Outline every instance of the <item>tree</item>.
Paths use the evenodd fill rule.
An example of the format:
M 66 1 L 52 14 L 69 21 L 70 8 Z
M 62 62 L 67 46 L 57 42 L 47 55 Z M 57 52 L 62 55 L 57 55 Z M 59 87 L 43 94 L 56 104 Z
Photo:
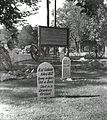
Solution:
M 40 0 L 1 0 L 0 3 L 0 23 L 4 25 L 5 25 L 6 28 L 10 30 L 11 29 L 15 26 L 13 25 L 16 24 L 20 21 L 24 21 L 24 17 L 28 16 L 32 14 L 35 14 L 38 8 L 37 6 L 37 2 Z M 27 4 L 25 5 L 29 6 L 30 10 L 26 9 L 25 11 L 21 11 L 20 8 L 20 6 L 24 5 L 22 4 Z
M 31 45 L 32 43 L 37 44 L 37 40 L 38 36 L 37 33 L 38 35 L 37 28 L 33 28 L 31 25 L 27 25 L 26 27 L 25 25 L 19 33 L 18 36 L 18 42 L 20 47 L 25 47 L 27 45 Z
M 107 2 L 106 4 L 105 0 L 68 0 L 66 1 L 71 1 L 76 2 L 76 5 L 82 7 L 83 9 L 81 11 L 82 14 L 83 12 L 87 14 L 88 16 L 93 17 L 97 17 L 99 8 L 103 7 L 102 8 L 106 11 L 107 11 Z
M 88 17 L 87 19 L 86 15 L 83 14 L 83 15 L 80 14 L 81 8 L 77 6 L 73 5 L 73 2 L 66 2 L 63 7 L 64 8 L 59 8 L 57 11 L 57 20 L 56 20 L 58 28 L 59 27 L 68 27 L 70 32 L 70 40 L 69 42 L 71 43 L 71 47 L 74 42 L 75 44 L 77 53 L 78 51 L 79 53 L 79 44 L 82 39 L 82 34 L 84 34 L 84 30 L 87 25 L 87 21 Z
M 15 46 L 15 44 L 16 46 L 18 42 L 17 39 L 17 35 L 18 31 L 17 28 L 14 27 L 14 29 L 11 29 L 11 31 L 7 29 L 6 28 L 4 25 L 3 27 L 0 31 L 0 42 L 3 44 L 7 44 L 9 49 L 12 50 Z M 10 46 L 11 46 L 11 47 L 10 48 Z
M 39 0 L 1 0 L 0 3 L 0 24 L 5 26 L 6 28 L 6 29 L 2 35 L 1 35 L 3 39 L 0 40 L 6 40 L 8 46 L 11 51 L 14 47 L 14 45 L 17 40 L 17 29 L 15 28 L 15 24 L 21 23 L 19 24 L 21 24 L 25 21 L 24 18 L 31 15 L 36 13 L 38 8 L 37 4 Z M 9 56 L 8 51 L 6 51 L 4 47 L 0 45 L 0 52 L 1 50 L 0 56 L 1 62 L 3 65 L 4 61 L 8 61 L 6 62 L 5 63 L 6 68 L 12 69 L 10 68 L 12 67 L 10 62 L 12 61 L 6 58 L 10 58 L 5 56 Z M 21 11 L 20 7 L 24 5 L 25 5 L 30 9 L 24 9 L 24 11 Z
M 0 66 L 0 70 L 7 70 L 7 71 L 12 69 L 12 65 L 10 57 L 7 50 L 5 48 L 0 45 L 0 64 L 1 62 Z

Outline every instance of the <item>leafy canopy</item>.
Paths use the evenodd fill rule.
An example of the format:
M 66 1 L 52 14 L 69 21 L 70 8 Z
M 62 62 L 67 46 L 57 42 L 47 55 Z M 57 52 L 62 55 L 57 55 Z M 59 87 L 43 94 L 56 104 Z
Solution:
M 18 37 L 18 43 L 19 47 L 25 47 L 27 45 L 31 45 L 32 43 L 37 44 L 38 34 L 37 27 L 34 27 L 34 28 L 30 25 L 25 25 L 27 26 L 23 26 L 22 30 L 19 32 Z
M 14 25 L 15 24 L 16 24 L 20 21 L 24 21 L 24 17 L 28 16 L 32 14 L 35 14 L 38 8 L 37 3 L 40 1 L 38 0 L 0 0 L 0 23 L 4 25 L 6 25 L 4 26 L 8 29 L 12 29 Z M 20 8 L 23 4 L 24 5 L 25 4 L 30 7 L 30 10 L 21 11 Z
M 63 8 L 60 8 L 57 10 L 56 23 L 58 27 L 65 27 L 69 28 L 69 39 L 70 47 L 74 47 L 77 51 L 77 52 L 79 51 L 79 47 L 78 44 L 81 40 L 84 33 L 84 29 L 85 29 L 87 25 L 87 21 L 88 19 L 86 15 L 84 14 L 81 15 L 80 13 L 81 9 L 82 8 L 74 5 L 73 6 L 73 2 L 65 2 Z
M 74 1 L 75 2 L 77 6 L 81 6 L 83 9 L 82 8 L 81 13 L 85 12 L 88 16 L 92 17 L 95 16 L 93 17 L 97 16 L 98 12 L 98 10 L 101 6 L 102 7 L 107 11 L 107 3 L 106 5 L 105 0 L 66 0 L 69 1 Z

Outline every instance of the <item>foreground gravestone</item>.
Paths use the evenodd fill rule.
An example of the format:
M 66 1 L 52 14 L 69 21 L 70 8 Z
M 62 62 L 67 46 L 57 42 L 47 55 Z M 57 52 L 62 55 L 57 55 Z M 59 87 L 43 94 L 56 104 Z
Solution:
M 62 80 L 71 78 L 71 61 L 69 57 L 64 57 L 62 60 Z
M 54 74 L 54 70 L 53 66 L 49 63 L 48 62 L 44 62 L 40 64 L 37 69 L 37 94 L 38 98 L 41 98 L 54 97 L 54 79 L 55 81 Z

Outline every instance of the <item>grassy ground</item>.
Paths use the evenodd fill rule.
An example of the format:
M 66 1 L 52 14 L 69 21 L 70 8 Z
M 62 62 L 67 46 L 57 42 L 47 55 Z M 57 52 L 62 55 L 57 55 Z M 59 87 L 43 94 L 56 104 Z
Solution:
M 26 80 L 26 79 L 21 80 L 17 80 L 1 82 L 0 85 L 0 120 L 106 120 L 107 118 L 107 79 L 106 70 L 102 69 L 104 70 L 95 70 L 91 71 L 89 70 L 85 71 L 79 70 L 72 71 L 72 75 L 73 81 L 61 81 L 60 78 L 60 71 L 57 75 L 55 81 L 55 97 L 53 98 L 44 99 L 40 100 L 37 99 L 37 87 L 36 78 Z M 54 68 L 59 71 L 60 69 Z
M 55 87 L 55 96 L 56 97 L 47 99 L 39 100 L 37 99 L 36 88 L 36 79 L 24 80 L 12 81 L 8 81 L 0 83 L 0 119 L 3 120 L 106 120 L 107 118 L 107 82 L 103 78 L 100 82 L 96 80 L 82 80 L 76 81 L 70 82 L 72 81 L 67 82 L 67 81 L 64 82 L 60 81 L 57 77 Z

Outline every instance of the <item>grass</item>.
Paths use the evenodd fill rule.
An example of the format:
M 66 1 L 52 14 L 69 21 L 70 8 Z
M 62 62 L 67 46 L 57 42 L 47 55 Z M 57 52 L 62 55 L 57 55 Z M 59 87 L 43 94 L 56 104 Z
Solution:
M 16 120 L 14 119 L 21 120 L 71 120 L 106 120 L 107 118 L 107 96 L 106 98 L 107 93 L 107 89 L 103 88 L 107 86 L 105 81 L 104 83 L 100 81 L 100 82 L 92 80 L 91 81 L 85 80 L 87 81 L 82 80 L 78 82 L 79 81 L 72 81 L 74 82 L 68 81 L 62 82 L 61 80 L 57 78 L 56 80 L 55 89 L 55 96 L 54 98 L 44 99 L 38 100 L 37 97 L 36 90 L 37 86 L 36 83 L 36 79 L 22 80 L 7 81 L 0 83 L 0 106 L 2 106 L 0 109 L 0 119 L 3 120 Z
M 57 74 L 56 76 L 55 83 L 55 97 L 46 99 L 38 99 L 37 96 L 37 83 L 36 78 L 30 79 L 16 80 L 1 82 L 0 85 L 0 120 L 106 120 L 107 118 L 107 81 L 106 69 L 102 70 L 86 71 L 85 72 L 80 70 L 76 71 L 72 71 L 72 75 L 73 81 L 61 81 L 60 78 L 61 72 L 61 68 L 54 67 Z

